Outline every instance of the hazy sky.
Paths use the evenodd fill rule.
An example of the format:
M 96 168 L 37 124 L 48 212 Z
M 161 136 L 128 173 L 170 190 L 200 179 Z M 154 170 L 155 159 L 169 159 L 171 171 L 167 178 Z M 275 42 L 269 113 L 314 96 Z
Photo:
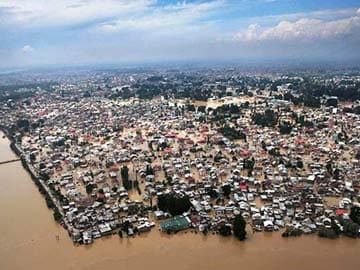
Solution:
M 186 1 L 168 0 L 0 0 L 0 67 L 54 64 L 78 64 L 144 61 L 204 60 L 217 61 L 244 59 L 258 60 L 265 59 L 281 60 L 290 59 L 318 60 L 331 59 L 345 61 L 360 61 L 360 0 L 201 0 Z

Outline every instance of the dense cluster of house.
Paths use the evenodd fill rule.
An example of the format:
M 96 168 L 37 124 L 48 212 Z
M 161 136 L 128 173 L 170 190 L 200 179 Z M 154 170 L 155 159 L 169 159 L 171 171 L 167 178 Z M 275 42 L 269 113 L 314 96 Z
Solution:
M 73 101 L 52 95 L 31 97 L 30 102 L 16 107 L 4 104 L 0 119 L 2 125 L 11 127 L 20 119 L 29 120 L 29 126 L 24 130 L 16 129 L 19 144 L 33 166 L 59 201 L 69 233 L 75 242 L 90 243 L 98 237 L 123 231 L 129 236 L 148 231 L 157 225 L 164 231 L 177 231 L 191 227 L 199 231 L 218 231 L 222 225 L 230 226 L 235 215 L 241 214 L 249 223 L 254 231 L 273 231 L 289 226 L 299 229 L 306 233 L 316 232 L 319 227 L 331 225 L 331 216 L 340 215 L 347 219 L 350 206 L 359 199 L 360 164 L 357 155 L 360 150 L 360 118 L 357 114 L 345 113 L 339 108 L 306 109 L 294 106 L 293 110 L 317 125 L 309 127 L 294 126 L 290 134 L 281 134 L 276 128 L 255 126 L 252 122 L 251 114 L 267 106 L 280 112 L 282 118 L 291 120 L 290 113 L 283 109 L 290 104 L 262 96 L 255 104 L 243 109 L 243 113 L 236 118 L 235 123 L 246 135 L 246 139 L 230 140 L 218 132 L 219 123 L 211 121 L 211 113 L 187 110 L 186 102 L 174 100 L 156 99 L 145 101 L 134 99 L 127 101 L 110 100 L 105 98 L 82 98 Z M 182 216 L 171 217 L 169 213 L 157 208 L 157 198 L 165 194 L 189 198 L 192 207 Z M 129 181 L 130 187 L 126 186 L 124 181 Z

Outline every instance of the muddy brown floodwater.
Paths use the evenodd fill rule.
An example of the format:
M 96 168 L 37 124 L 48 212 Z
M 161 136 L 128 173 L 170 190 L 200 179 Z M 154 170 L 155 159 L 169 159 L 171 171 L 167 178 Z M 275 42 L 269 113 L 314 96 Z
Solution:
M 251 236 L 244 242 L 240 242 L 232 238 L 222 238 L 215 235 L 205 236 L 188 232 L 171 236 L 162 234 L 155 229 L 151 232 L 131 239 L 120 239 L 116 236 L 100 239 L 90 246 L 74 246 L 64 229 L 53 221 L 52 213 L 47 209 L 45 202 L 28 175 L 19 162 L 0 165 L 0 270 L 33 269 L 41 270 L 56 269 L 66 270 L 71 269 L 109 269 L 123 269 L 140 270 L 165 269 L 169 268 L 174 270 L 187 269 L 207 270 L 212 269 L 288 269 L 292 270 L 303 269 L 323 269 L 330 270 L 347 269 L 360 269 L 360 240 L 343 238 L 336 240 L 321 239 L 315 236 L 305 236 L 294 239 L 283 239 L 279 233 L 259 233 Z M 10 159 L 15 157 L 9 148 L 9 142 L 0 135 L 0 160 Z

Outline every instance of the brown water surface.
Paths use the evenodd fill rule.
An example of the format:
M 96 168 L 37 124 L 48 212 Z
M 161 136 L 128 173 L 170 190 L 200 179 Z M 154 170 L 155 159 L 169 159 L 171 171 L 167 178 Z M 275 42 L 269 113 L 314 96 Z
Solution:
M 222 238 L 215 235 L 205 236 L 188 232 L 171 236 L 161 234 L 155 229 L 150 233 L 129 239 L 120 239 L 116 236 L 98 240 L 92 246 L 74 246 L 68 236 L 66 231 L 53 221 L 52 214 L 47 208 L 45 202 L 28 175 L 19 162 L 0 165 L 0 270 L 33 269 L 43 270 L 52 269 L 90 269 L 129 269 L 133 270 L 154 269 L 195 269 L 199 270 L 218 269 L 323 269 L 330 270 L 347 269 L 360 269 L 360 240 L 355 240 L 344 238 L 336 240 L 321 239 L 315 236 L 305 236 L 294 239 L 286 239 L 281 237 L 280 233 L 261 233 L 249 236 L 248 241 L 240 242 L 232 238 Z M 8 141 L 0 138 L 0 160 L 11 159 L 15 157 L 8 147 Z M 56 239 L 57 234 L 61 240 Z

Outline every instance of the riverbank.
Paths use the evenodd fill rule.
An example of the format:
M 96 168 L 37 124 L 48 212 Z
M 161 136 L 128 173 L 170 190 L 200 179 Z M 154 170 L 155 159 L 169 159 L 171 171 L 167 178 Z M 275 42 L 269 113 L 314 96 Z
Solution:
M 10 133 L 4 126 L 0 126 L 1 136 L 5 135 L 10 142 L 9 146 L 13 153 L 20 159 L 22 166 L 25 170 L 30 176 L 32 180 L 35 184 L 37 186 L 38 190 L 44 197 L 48 208 L 53 210 L 54 219 L 59 222 L 62 222 L 62 218 L 64 214 L 59 204 L 51 193 L 49 189 L 38 174 L 36 173 L 35 168 L 31 166 L 19 146 L 16 144 L 15 139 Z M 64 223 L 64 228 L 68 230 L 70 225 Z

